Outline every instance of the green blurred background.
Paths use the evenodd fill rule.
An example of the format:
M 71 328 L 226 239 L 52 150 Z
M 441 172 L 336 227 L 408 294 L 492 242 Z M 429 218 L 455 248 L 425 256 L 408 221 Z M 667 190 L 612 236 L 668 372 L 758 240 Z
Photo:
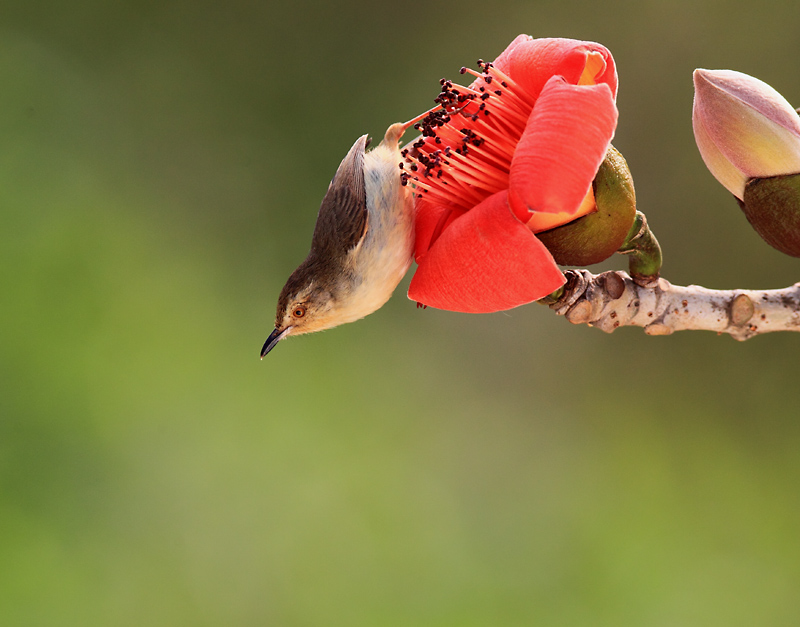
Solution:
M 517 33 L 595 39 L 613 50 L 620 74 L 618 146 L 632 167 L 640 204 L 665 249 L 664 275 L 672 281 L 722 288 L 778 288 L 800 280 L 800 262 L 772 250 L 751 231 L 732 198 L 704 169 L 690 131 L 693 68 L 734 68 L 760 77 L 800 106 L 800 3 L 737 0 L 415 2 L 83 1 L 67 3 L 6 1 L 0 4 L 0 139 L 0 625 L 303 626 L 792 626 L 800 624 L 800 393 L 796 377 L 800 336 L 773 334 L 743 343 L 701 332 L 651 339 L 635 328 L 608 334 L 569 324 L 537 304 L 485 317 L 416 309 L 401 289 L 383 310 L 359 323 L 282 344 L 261 363 L 256 355 L 272 326 L 276 297 L 287 275 L 306 254 L 320 200 L 339 161 L 358 134 L 374 134 L 429 107 L 441 76 L 455 77 L 460 66 L 497 55 Z M 622 257 L 603 267 L 626 268 Z

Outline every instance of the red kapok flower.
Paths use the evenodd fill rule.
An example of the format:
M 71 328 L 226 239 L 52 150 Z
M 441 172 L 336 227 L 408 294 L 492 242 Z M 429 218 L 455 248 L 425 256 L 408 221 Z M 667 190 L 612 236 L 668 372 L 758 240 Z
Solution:
M 409 288 L 409 299 L 437 308 L 470 313 L 483 313 L 508 309 L 539 299 L 561 286 L 566 281 L 549 252 L 533 233 L 560 226 L 596 209 L 590 186 L 612 139 L 617 119 L 616 98 L 617 79 L 613 56 L 600 44 L 567 39 L 536 39 L 520 34 L 492 64 L 479 61 L 481 73 L 461 68 L 477 78 L 467 88 L 442 79 L 442 91 L 436 101 L 441 105 L 417 125 L 423 136 L 405 151 L 404 181 L 415 186 L 417 270 Z

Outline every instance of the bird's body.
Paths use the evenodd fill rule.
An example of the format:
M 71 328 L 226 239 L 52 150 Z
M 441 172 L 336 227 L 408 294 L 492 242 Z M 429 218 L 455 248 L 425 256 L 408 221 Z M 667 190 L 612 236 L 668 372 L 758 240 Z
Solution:
M 395 288 L 409 269 L 413 257 L 414 235 L 414 218 L 413 199 L 407 187 L 402 185 L 399 172 L 400 152 L 395 139 L 393 146 L 384 142 L 364 156 L 364 179 L 367 203 L 367 226 L 362 240 L 347 256 L 346 265 L 352 278 L 349 287 L 352 291 L 348 304 L 343 307 L 347 312 L 341 323 L 357 320 L 375 311 L 388 301 Z
M 366 151 L 368 140 L 366 134 L 357 140 L 342 162 L 333 178 L 320 208 L 308 256 L 289 278 L 279 297 L 275 328 L 262 349 L 262 357 L 286 336 L 314 332 L 357 320 L 373 312 L 385 304 L 411 264 L 414 245 L 414 212 L 412 192 L 401 182 L 399 139 L 407 125 L 396 124 L 388 129 L 384 139 L 374 150 Z

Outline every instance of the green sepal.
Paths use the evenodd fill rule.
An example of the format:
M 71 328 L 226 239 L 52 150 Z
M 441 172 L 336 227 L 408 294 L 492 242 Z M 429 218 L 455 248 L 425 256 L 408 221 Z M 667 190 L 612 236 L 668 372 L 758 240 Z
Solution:
M 637 210 L 635 219 L 625 240 L 618 250 L 619 253 L 629 255 L 629 275 L 640 284 L 647 284 L 658 279 L 663 260 L 660 245 L 650 229 L 645 215 Z
M 609 146 L 605 159 L 600 166 L 593 182 L 593 189 L 597 210 L 562 226 L 536 234 L 549 250 L 559 265 L 584 266 L 601 262 L 615 253 L 624 242 L 634 220 L 636 212 L 636 204 L 633 182 L 625 159 L 613 146 Z
M 737 200 L 751 226 L 766 242 L 779 251 L 794 257 L 800 257 L 800 173 L 749 180 L 745 186 L 744 196 L 743 200 Z
M 566 284 L 560 287 L 556 290 L 550 294 L 536 301 L 538 303 L 545 305 L 550 305 L 556 303 L 564 294 L 566 290 Z

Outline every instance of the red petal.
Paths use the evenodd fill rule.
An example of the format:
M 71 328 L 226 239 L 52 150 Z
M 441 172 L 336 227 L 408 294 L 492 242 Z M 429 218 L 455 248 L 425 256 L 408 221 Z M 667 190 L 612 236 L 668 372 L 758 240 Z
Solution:
M 529 230 L 512 215 L 507 203 L 507 191 L 494 194 L 450 224 L 421 261 L 411 282 L 408 295 L 410 299 L 439 309 L 469 313 L 485 313 L 508 309 L 537 300 L 552 292 L 566 281 L 547 249 Z
M 497 58 L 493 61 L 493 65 L 502 71 L 507 74 L 509 67 L 509 60 L 514 50 L 520 45 L 528 45 L 526 42 L 534 41 L 532 37 L 524 34 L 520 34 L 515 38 Z
M 561 75 L 568 83 L 577 84 L 586 66 L 587 57 L 590 52 L 599 53 L 605 62 L 605 66 L 595 78 L 595 83 L 608 85 L 614 98 L 617 91 L 617 78 L 614 60 L 610 52 L 603 46 L 597 43 L 561 38 L 547 38 L 535 39 L 520 34 L 495 61 L 493 65 L 509 76 L 534 99 L 538 97 L 545 84 L 553 75 Z
M 431 201 L 425 195 L 415 199 L 415 208 L 416 212 L 415 223 L 415 260 L 419 263 L 444 229 L 454 220 L 464 213 L 463 209 Z
M 563 212 L 572 213 L 576 212 L 587 193 L 606 152 L 616 126 L 617 110 L 608 85 L 578 86 L 568 84 L 554 76 L 545 87 L 531 114 L 512 160 L 509 182 L 509 202 L 517 216 L 525 210 L 558 213 Z

